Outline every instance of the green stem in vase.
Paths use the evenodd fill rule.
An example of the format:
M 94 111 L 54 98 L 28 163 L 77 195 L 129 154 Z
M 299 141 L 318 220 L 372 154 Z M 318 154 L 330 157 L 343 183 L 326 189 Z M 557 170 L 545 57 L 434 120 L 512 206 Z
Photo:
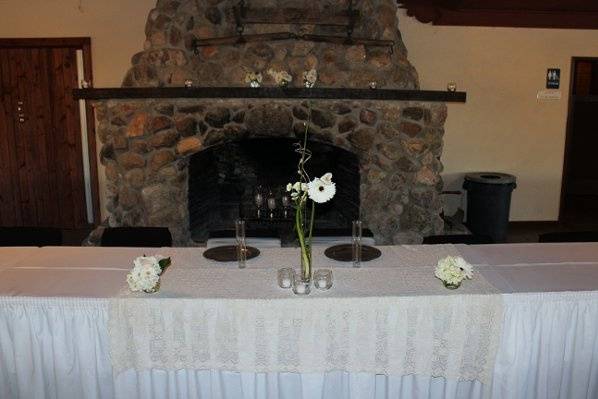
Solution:
M 308 240 L 308 245 L 311 250 L 314 224 L 315 216 L 315 202 L 311 201 L 311 211 L 310 222 Z M 311 251 L 309 251 L 310 264 L 311 266 Z
M 303 216 L 303 210 L 305 202 L 301 201 L 297 208 L 295 222 L 295 226 L 299 242 L 301 248 L 302 272 L 302 277 L 305 279 L 309 279 L 311 272 L 311 260 L 309 255 L 308 250 L 307 244 L 305 240 L 305 235 L 302 222 Z

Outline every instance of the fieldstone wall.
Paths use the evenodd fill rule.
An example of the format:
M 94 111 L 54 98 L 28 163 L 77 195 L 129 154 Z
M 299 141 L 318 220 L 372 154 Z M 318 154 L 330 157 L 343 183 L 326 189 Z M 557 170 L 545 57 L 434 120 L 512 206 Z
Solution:
M 377 82 L 377 87 L 415 89 L 419 86 L 417 72 L 407 59 L 407 52 L 403 44 L 397 25 L 397 6 L 395 0 L 353 0 L 354 8 L 361 13 L 352 37 L 391 40 L 396 43 L 393 49 L 382 47 L 348 46 L 300 41 L 276 41 L 231 45 L 202 47 L 198 55 L 194 54 L 193 40 L 236 35 L 236 25 L 232 9 L 240 0 L 158 0 L 157 5 L 149 14 L 146 26 L 146 39 L 143 51 L 132 57 L 132 67 L 124 79 L 123 86 L 139 87 L 156 86 L 182 86 L 187 79 L 191 79 L 199 86 L 246 86 L 245 79 L 247 72 L 262 72 L 265 85 L 275 85 L 274 80 L 267 70 L 286 71 L 294 78 L 289 86 L 302 86 L 302 72 L 313 68 L 317 69 L 319 76 L 319 86 L 332 87 L 367 88 L 370 82 Z M 248 7 L 265 8 L 276 10 L 318 9 L 324 14 L 346 9 L 348 0 L 244 0 Z M 279 32 L 309 33 L 326 35 L 345 36 L 347 31 L 342 27 L 303 25 L 246 25 L 244 34 Z
M 95 104 L 99 138 L 102 144 L 101 161 L 106 170 L 108 225 L 113 226 L 167 226 L 172 230 L 176 245 L 190 245 L 187 200 L 188 157 L 210 146 L 244 138 L 261 137 L 302 137 L 307 117 L 307 102 L 296 100 L 248 100 L 234 99 L 212 100 L 175 99 L 171 100 L 100 101 Z M 150 87 L 157 86 L 181 86 L 188 78 L 201 86 L 245 86 L 246 72 L 262 72 L 265 85 L 275 85 L 267 71 L 271 68 L 286 71 L 295 78 L 290 85 L 302 85 L 301 74 L 314 67 L 319 73 L 318 87 L 345 87 L 366 88 L 371 81 L 383 88 L 418 88 L 417 74 L 409 62 L 397 28 L 395 0 L 359 0 L 354 2 L 362 17 L 353 36 L 395 40 L 393 53 L 385 49 L 290 41 L 201 48 L 200 55 L 195 55 L 190 44 L 194 38 L 235 35 L 235 26 L 231 11 L 237 0 L 159 0 L 147 19 L 145 50 L 133 56 L 133 65 L 123 82 L 124 86 Z M 312 100 L 311 139 L 333 144 L 357 154 L 360 160 L 361 182 L 360 192 L 363 218 L 380 244 L 421 242 L 422 236 L 441 233 L 443 225 L 440 217 L 441 165 L 442 140 L 446 109 L 445 104 L 382 101 Z M 344 7 L 344 0 L 292 2 L 288 1 L 254 0 L 262 7 L 297 7 L 305 4 L 324 9 Z M 284 30 L 295 29 L 322 34 L 343 34 L 331 28 L 308 26 L 293 27 L 285 26 Z M 246 33 L 281 30 L 270 25 L 246 27 Z

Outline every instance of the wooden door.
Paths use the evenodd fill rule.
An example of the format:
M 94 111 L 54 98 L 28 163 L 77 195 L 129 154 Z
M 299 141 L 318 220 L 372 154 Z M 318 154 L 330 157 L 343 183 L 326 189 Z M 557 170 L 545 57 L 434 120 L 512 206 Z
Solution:
M 568 222 L 598 222 L 598 169 L 596 165 L 596 150 L 598 146 L 598 121 L 595 117 L 598 113 L 598 59 L 574 59 L 573 66 L 572 90 L 569 108 L 568 129 L 563 178 L 563 184 L 561 210 L 561 221 Z
M 86 213 L 85 184 L 83 174 L 83 161 L 78 103 L 72 98 L 72 91 L 78 84 L 76 49 L 71 47 L 46 47 L 28 48 L 0 48 L 0 62 L 2 81 L 0 136 L 3 142 L 0 146 L 0 156 L 9 160 L 9 166 L 0 175 L 0 224 L 15 226 L 47 226 L 65 228 L 79 228 L 88 225 Z
M 13 95 L 14 87 L 12 79 L 12 70 L 10 60 L 7 53 L 0 49 L 0 225 L 9 226 L 13 225 L 17 226 L 22 225 L 20 207 L 20 197 L 18 177 L 16 171 L 18 170 L 16 156 L 15 127 L 16 122 L 14 112 L 17 104 L 13 104 Z

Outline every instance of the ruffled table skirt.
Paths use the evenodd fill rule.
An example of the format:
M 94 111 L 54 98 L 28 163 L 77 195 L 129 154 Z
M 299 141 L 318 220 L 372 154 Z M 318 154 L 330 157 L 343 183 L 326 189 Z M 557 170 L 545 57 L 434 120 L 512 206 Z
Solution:
M 0 298 L 0 398 L 55 398 L 59 399 L 80 398 L 253 398 L 394 398 L 503 398 L 507 399 L 556 398 L 598 398 L 598 291 L 552 293 L 504 294 L 504 321 L 491 384 L 486 386 L 479 383 L 411 375 L 403 376 L 388 376 L 360 373 L 331 372 L 325 373 L 240 373 L 217 370 L 139 371 L 127 370 L 114 377 L 109 354 L 108 321 L 109 301 L 104 299 L 15 298 Z

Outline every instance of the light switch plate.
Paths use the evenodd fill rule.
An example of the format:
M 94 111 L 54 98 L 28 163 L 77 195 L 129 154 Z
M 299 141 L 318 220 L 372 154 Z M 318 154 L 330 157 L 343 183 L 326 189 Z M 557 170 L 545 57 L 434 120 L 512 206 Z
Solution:
M 561 91 L 557 90 L 539 90 L 537 94 L 537 99 L 540 101 L 546 101 L 559 100 L 563 97 Z

